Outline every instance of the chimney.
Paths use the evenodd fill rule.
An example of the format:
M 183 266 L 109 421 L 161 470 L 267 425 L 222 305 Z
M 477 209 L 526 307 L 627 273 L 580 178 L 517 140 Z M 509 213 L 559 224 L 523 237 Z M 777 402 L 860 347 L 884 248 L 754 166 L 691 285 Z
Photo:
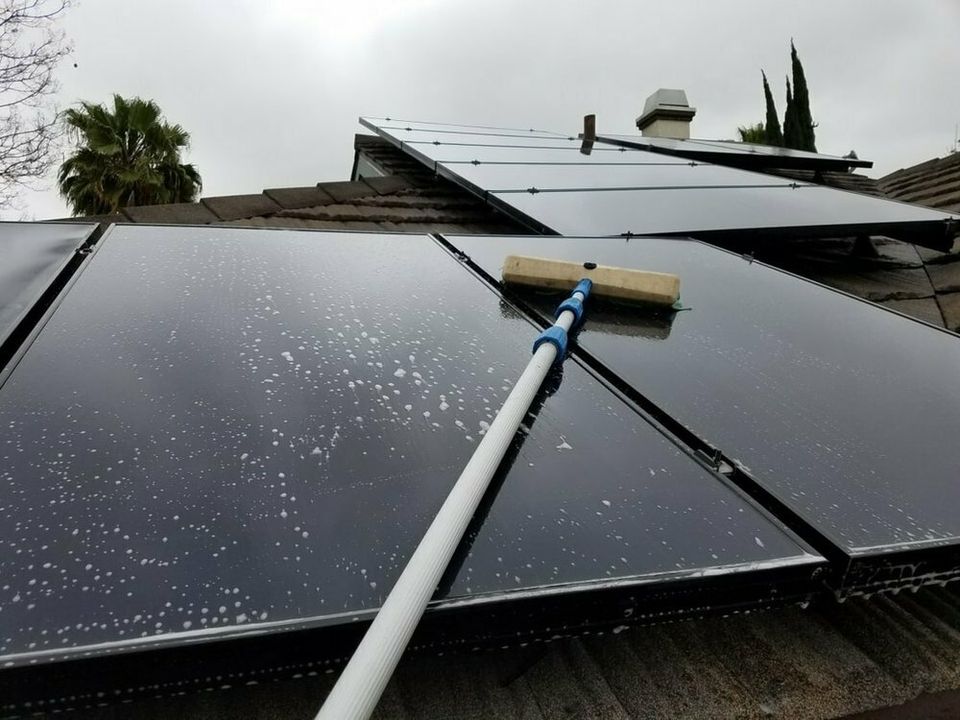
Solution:
M 685 91 L 678 89 L 667 89 L 661 88 L 646 99 L 642 115 L 637 118 L 636 124 L 643 136 L 688 139 L 690 135 L 690 124 L 696 112 L 695 108 L 689 106 Z

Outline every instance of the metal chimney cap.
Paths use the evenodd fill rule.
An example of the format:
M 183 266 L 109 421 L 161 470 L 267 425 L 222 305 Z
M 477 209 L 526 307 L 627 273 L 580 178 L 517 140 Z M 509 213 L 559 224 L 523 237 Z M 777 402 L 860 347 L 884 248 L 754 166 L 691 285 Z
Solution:
M 637 125 L 641 130 L 659 118 L 691 121 L 697 111 L 689 105 L 685 91 L 681 89 L 671 89 L 661 88 L 649 96 L 645 102 L 642 115 L 637 118 Z

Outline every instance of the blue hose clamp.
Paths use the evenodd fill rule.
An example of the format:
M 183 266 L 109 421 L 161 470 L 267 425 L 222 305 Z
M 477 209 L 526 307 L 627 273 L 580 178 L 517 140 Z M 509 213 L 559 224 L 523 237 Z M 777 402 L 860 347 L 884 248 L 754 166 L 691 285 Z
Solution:
M 567 333 L 560 327 L 555 325 L 546 329 L 538 336 L 533 345 L 533 354 L 537 351 L 542 344 L 549 343 L 555 346 L 558 351 L 553 364 L 558 364 L 562 363 L 566 355 L 567 343 Z
M 592 290 L 592 281 L 588 278 L 582 278 L 572 292 L 574 293 L 580 292 L 583 296 L 585 301 L 589 296 Z
M 555 318 L 559 318 L 564 311 L 571 311 L 574 315 L 574 320 L 571 329 L 575 327 L 579 326 L 584 312 L 583 302 L 577 298 L 573 297 L 569 297 L 562 302 L 555 310 Z
M 587 278 L 583 278 L 573 290 L 573 294 L 562 302 L 557 308 L 555 312 L 555 317 L 559 318 L 564 311 L 571 311 L 574 315 L 574 320 L 571 329 L 580 325 L 584 312 L 584 308 L 583 301 L 575 297 L 575 293 L 580 292 L 583 296 L 584 301 L 589 295 L 592 288 L 592 281 Z

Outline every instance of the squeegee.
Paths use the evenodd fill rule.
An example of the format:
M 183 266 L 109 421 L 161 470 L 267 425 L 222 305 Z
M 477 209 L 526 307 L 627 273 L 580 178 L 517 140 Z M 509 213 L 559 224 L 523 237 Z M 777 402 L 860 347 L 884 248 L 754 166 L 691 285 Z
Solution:
M 503 283 L 573 292 L 557 307 L 555 323 L 541 333 L 533 344 L 533 355 L 447 497 L 402 572 L 317 715 L 317 720 L 367 720 L 374 710 L 419 621 L 521 423 L 551 367 L 565 360 L 569 332 L 583 321 L 584 303 L 591 294 L 621 300 L 673 306 L 679 298 L 679 277 L 670 274 L 522 256 L 508 256 L 503 264 L 502 275 Z

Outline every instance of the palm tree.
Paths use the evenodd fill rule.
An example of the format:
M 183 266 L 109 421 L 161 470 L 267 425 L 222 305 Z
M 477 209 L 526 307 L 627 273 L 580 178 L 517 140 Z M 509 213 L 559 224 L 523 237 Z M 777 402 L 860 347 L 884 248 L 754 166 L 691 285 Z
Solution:
M 181 164 L 181 151 L 189 146 L 189 134 L 179 125 L 171 125 L 166 122 L 157 103 L 136 97 L 129 99 L 114 94 L 112 110 L 101 104 L 85 102 L 64 112 L 64 121 L 70 134 L 77 140 L 78 148 L 61 165 L 58 176 L 60 194 L 70 203 L 74 215 L 111 214 L 126 206 L 195 201 L 202 185 L 200 175 L 194 164 Z

